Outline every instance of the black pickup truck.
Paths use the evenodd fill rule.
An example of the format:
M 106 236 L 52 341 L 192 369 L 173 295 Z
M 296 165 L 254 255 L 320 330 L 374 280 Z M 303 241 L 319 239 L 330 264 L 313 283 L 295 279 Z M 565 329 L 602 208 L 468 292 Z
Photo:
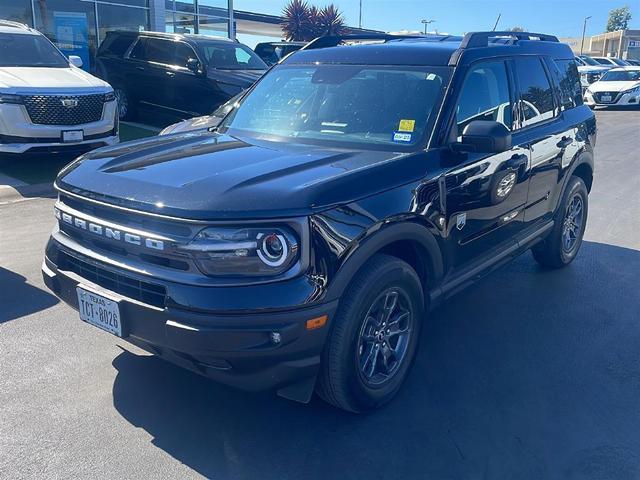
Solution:
M 582 102 L 580 81 L 571 49 L 552 36 L 521 32 L 479 32 L 460 37 L 411 37 L 379 35 L 321 37 L 271 69 L 238 103 L 214 130 L 172 134 L 95 150 L 77 159 L 60 173 L 55 184 L 60 194 L 54 211 L 58 221 L 47 247 L 42 273 L 49 288 L 79 312 L 81 319 L 177 364 L 224 383 L 252 391 L 272 390 L 289 399 L 307 402 L 314 391 L 337 407 L 360 413 L 389 401 L 399 390 L 416 354 L 421 325 L 432 307 L 529 248 L 538 262 L 548 268 L 566 267 L 578 254 L 585 228 L 594 167 L 595 117 Z

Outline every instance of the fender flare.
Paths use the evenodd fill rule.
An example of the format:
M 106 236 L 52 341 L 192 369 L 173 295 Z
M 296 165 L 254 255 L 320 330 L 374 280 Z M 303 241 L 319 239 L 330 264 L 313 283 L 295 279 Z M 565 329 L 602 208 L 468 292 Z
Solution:
M 329 283 L 327 291 L 327 301 L 331 301 L 339 298 L 360 268 L 376 253 L 385 247 L 399 241 L 410 241 L 415 242 L 424 249 L 428 261 L 425 265 L 430 284 L 432 285 L 444 276 L 444 263 L 441 250 L 435 237 L 428 227 L 414 221 L 405 219 L 391 224 L 378 224 L 369 230 L 368 234 L 364 239 L 354 240 L 355 247 L 351 251 L 338 269 L 334 277 Z M 427 299 L 427 291 L 424 295 Z
M 566 172 L 563 181 L 561 193 L 558 197 L 558 201 L 563 198 L 568 184 L 570 179 L 581 165 L 586 164 L 590 169 L 593 176 L 595 169 L 595 164 L 593 150 L 590 148 L 586 148 L 576 156 L 576 158 L 569 167 Z

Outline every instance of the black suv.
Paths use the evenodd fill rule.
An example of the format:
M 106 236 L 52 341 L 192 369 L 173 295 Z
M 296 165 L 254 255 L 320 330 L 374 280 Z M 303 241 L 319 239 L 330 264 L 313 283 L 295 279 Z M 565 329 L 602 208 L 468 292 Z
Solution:
M 120 119 L 135 119 L 139 103 L 151 107 L 157 107 L 182 117 L 210 114 L 213 110 L 253 84 L 267 70 L 267 65 L 250 49 L 244 45 L 228 39 L 201 35 L 140 32 L 113 31 L 108 32 L 98 51 L 96 58 L 96 74 L 111 84 L 118 100 Z
M 274 390 L 284 397 L 307 402 L 315 389 L 326 401 L 350 411 L 363 411 L 384 404 L 397 393 L 415 356 L 422 322 L 431 307 L 529 248 L 538 262 L 549 269 L 567 266 L 579 251 L 587 218 L 588 194 L 592 186 L 596 125 L 593 113 L 582 102 L 579 78 L 571 49 L 547 34 L 480 32 L 461 37 L 339 36 L 319 38 L 274 67 L 247 93 L 214 131 L 168 135 L 96 150 L 77 159 L 58 175 L 57 225 L 46 248 L 43 275 L 48 288 L 80 312 L 80 319 L 120 336 L 153 353 L 220 382 L 250 390 Z

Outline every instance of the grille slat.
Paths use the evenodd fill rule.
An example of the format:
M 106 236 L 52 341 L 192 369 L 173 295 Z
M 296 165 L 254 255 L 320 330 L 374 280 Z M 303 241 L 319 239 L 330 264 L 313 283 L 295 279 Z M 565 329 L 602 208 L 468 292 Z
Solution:
M 163 286 L 138 280 L 109 270 L 85 261 L 61 251 L 58 260 L 58 268 L 75 273 L 84 279 L 101 286 L 108 290 L 143 303 L 161 308 L 165 307 L 166 290 Z
M 104 96 L 101 94 L 92 94 L 88 95 L 27 95 L 23 97 L 23 101 L 32 123 L 44 125 L 79 125 L 99 121 L 102 117 L 104 102 Z M 64 106 L 64 101 L 78 102 L 76 106 Z

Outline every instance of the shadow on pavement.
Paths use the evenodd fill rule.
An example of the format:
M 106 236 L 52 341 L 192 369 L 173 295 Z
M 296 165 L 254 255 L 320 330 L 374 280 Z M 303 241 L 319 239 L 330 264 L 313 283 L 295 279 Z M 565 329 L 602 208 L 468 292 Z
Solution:
M 390 405 L 373 414 L 356 416 L 333 409 L 314 397 L 310 405 L 298 405 L 268 394 L 253 395 L 229 389 L 152 357 L 123 352 L 112 362 L 118 372 L 113 389 L 114 406 L 125 419 L 150 433 L 154 445 L 208 478 L 306 479 L 311 478 L 452 478 L 529 479 L 553 478 L 630 480 L 640 477 L 640 409 L 640 338 L 638 274 L 640 270 L 640 252 L 586 241 L 578 258 L 569 268 L 559 271 L 542 271 L 527 254 L 455 297 L 429 316 L 422 333 L 421 347 L 409 378 L 397 398 Z
M 0 301 L 0 324 L 12 320 L 46 309 L 60 302 L 55 296 L 39 288 L 26 283 L 25 277 L 4 268 L 0 267 L 0 299 L 18 299 L 18 301 Z

